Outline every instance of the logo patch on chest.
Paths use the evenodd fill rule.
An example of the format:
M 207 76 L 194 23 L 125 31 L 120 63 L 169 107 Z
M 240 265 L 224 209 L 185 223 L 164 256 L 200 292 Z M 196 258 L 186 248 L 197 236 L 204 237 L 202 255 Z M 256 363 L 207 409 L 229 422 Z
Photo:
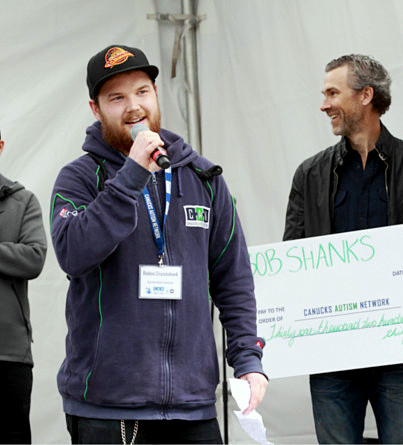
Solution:
M 192 205 L 184 205 L 185 217 L 185 225 L 188 227 L 198 227 L 202 228 L 207 229 L 209 228 L 210 218 L 210 208 L 204 206 Z

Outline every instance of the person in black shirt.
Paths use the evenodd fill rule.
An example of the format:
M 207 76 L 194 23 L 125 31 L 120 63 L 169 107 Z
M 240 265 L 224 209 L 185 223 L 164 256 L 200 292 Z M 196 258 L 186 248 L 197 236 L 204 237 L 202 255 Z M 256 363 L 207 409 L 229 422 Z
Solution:
M 330 117 L 333 133 L 342 137 L 337 144 L 324 150 L 303 162 L 298 168 L 294 176 L 288 203 L 284 239 L 289 240 L 403 223 L 403 141 L 392 136 L 381 122 L 380 116 L 388 110 L 391 102 L 390 88 L 391 80 L 389 74 L 379 62 L 368 56 L 351 54 L 333 60 L 327 65 L 323 91 L 324 99 L 320 109 Z M 310 375 L 310 384 L 316 432 L 319 443 L 362 443 L 366 408 L 370 400 L 376 419 L 380 443 L 403 443 L 403 364 L 392 365 Z

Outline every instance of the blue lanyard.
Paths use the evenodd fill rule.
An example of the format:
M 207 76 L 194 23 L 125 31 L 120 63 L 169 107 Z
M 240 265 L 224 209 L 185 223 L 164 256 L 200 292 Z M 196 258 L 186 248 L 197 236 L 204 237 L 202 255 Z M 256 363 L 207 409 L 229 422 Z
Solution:
M 161 265 L 164 254 L 165 246 L 165 239 L 164 237 L 166 220 L 168 215 L 169 208 L 171 196 L 171 192 L 172 172 L 170 167 L 164 171 L 165 177 L 165 194 L 166 198 L 165 207 L 162 230 L 159 224 L 157 214 L 153 205 L 150 194 L 147 187 L 144 188 L 143 195 L 150 222 L 154 240 L 158 249 L 159 263 Z

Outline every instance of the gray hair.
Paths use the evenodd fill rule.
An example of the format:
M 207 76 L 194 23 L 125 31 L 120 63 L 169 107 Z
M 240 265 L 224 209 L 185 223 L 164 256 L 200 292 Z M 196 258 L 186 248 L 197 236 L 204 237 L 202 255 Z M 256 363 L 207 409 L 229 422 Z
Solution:
M 348 83 L 351 88 L 357 92 L 368 86 L 372 87 L 374 92 L 372 103 L 375 109 L 381 116 L 388 110 L 391 103 L 391 95 L 390 91 L 391 79 L 386 69 L 376 60 L 369 56 L 358 54 L 345 55 L 333 60 L 326 65 L 325 72 L 328 72 L 336 68 L 347 65 L 349 69 Z

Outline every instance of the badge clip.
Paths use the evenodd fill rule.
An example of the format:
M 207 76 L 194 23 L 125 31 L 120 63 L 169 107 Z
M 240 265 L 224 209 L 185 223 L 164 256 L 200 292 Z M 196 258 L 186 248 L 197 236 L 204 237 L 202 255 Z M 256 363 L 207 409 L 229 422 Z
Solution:
M 159 255 L 158 265 L 159 265 L 160 267 L 164 265 L 163 264 L 164 253 L 160 254 L 162 255 Z

